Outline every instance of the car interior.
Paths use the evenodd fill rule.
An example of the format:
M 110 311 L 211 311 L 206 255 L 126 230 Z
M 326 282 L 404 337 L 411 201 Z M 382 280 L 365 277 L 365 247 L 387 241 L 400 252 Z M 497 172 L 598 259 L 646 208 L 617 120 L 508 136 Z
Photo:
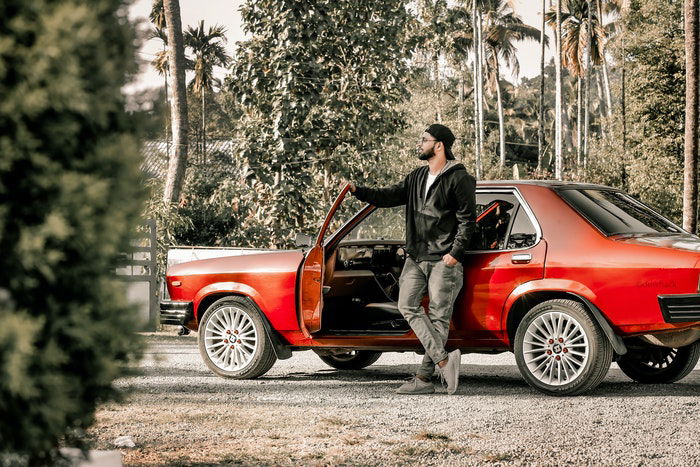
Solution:
M 398 310 L 397 304 L 399 289 L 398 281 L 406 258 L 405 240 L 394 240 L 353 238 L 352 231 L 327 254 L 323 288 L 322 332 L 335 335 L 379 334 L 383 335 L 404 334 L 411 328 Z M 516 206 L 512 203 L 503 199 L 495 199 L 484 205 L 477 205 L 477 228 L 471 239 L 470 250 L 503 250 Z

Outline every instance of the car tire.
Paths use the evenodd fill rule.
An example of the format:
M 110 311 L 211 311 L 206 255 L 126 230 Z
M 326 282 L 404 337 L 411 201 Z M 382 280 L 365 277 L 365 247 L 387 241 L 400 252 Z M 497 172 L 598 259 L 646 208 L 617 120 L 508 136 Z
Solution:
M 515 338 L 514 353 L 521 374 L 529 385 L 548 395 L 561 396 L 581 394 L 596 387 L 606 375 L 611 365 L 613 354 L 612 346 L 595 320 L 581 303 L 565 299 L 554 299 L 538 304 L 528 312 L 518 326 Z
M 696 366 L 700 357 L 700 340 L 690 345 L 678 348 L 650 347 L 643 349 L 634 349 L 623 355 L 617 363 L 623 373 L 635 381 L 646 384 L 664 384 L 676 382 L 688 375 Z
M 199 350 L 203 360 L 210 370 L 222 377 L 238 379 L 250 379 L 258 377 L 267 372 L 276 362 L 276 355 L 266 329 L 261 312 L 245 297 L 225 297 L 214 302 L 205 312 L 199 324 L 198 339 Z
M 319 355 L 320 359 L 328 365 L 334 368 L 344 370 L 357 370 L 362 369 L 376 362 L 382 354 L 382 352 L 357 350 L 345 353 L 332 355 Z

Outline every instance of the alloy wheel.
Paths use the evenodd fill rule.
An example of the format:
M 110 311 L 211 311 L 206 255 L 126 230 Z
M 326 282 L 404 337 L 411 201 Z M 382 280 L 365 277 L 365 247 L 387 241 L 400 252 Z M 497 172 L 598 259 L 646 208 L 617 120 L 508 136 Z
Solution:
M 240 370 L 248 366 L 254 358 L 259 343 L 257 329 L 251 317 L 243 308 L 235 306 L 224 306 L 216 310 L 206 323 L 204 338 L 205 349 L 210 359 L 218 368 L 228 371 L 235 371 Z
M 549 312 L 542 314 L 532 321 L 526 330 L 523 342 L 523 357 L 529 371 L 535 378 L 543 383 L 554 386 L 560 386 L 573 381 L 582 373 L 589 359 L 590 349 L 588 338 L 581 324 L 573 317 L 565 313 L 557 312 Z

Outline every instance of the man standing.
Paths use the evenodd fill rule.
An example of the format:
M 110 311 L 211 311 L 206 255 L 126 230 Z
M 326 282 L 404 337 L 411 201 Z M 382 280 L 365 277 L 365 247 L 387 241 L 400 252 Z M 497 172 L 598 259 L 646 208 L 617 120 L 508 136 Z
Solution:
M 418 145 L 419 159 L 429 163 L 416 169 L 401 182 L 388 188 L 371 188 L 350 184 L 350 190 L 358 199 L 380 207 L 406 205 L 406 246 L 407 256 L 399 282 L 398 307 L 425 349 L 423 361 L 414 378 L 396 390 L 401 394 L 425 394 L 436 392 L 431 379 L 436 366 L 442 378 L 446 381 L 448 394 L 454 394 L 458 384 L 461 355 L 459 348 L 448 353 L 445 348 L 455 299 L 463 284 L 463 262 L 475 224 L 475 179 L 466 170 L 463 164 L 455 162 L 451 149 L 456 138 L 448 127 L 435 123 L 425 130 Z M 428 314 L 424 313 L 421 302 L 427 290 L 430 300 Z

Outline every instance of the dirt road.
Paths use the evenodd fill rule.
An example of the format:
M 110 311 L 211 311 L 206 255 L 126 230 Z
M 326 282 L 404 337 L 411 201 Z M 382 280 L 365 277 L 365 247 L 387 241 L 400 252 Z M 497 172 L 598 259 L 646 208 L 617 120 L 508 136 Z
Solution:
M 700 465 L 700 366 L 681 382 L 670 385 L 642 385 L 631 382 L 614 364 L 607 378 L 593 393 L 573 398 L 553 398 L 534 391 L 521 379 L 511 353 L 494 356 L 463 355 L 461 383 L 457 395 L 399 396 L 392 392 L 415 367 L 421 357 L 411 353 L 383 355 L 376 364 L 362 371 L 341 371 L 329 368 L 312 352 L 297 352 L 290 360 L 280 361 L 262 378 L 249 381 L 224 380 L 211 374 L 200 360 L 194 336 L 180 337 L 162 334 L 147 337 L 149 348 L 139 368 L 140 375 L 119 381 L 119 385 L 133 390 L 125 404 L 102 407 L 91 433 L 99 449 L 113 449 L 112 440 L 123 435 L 131 436 L 137 447 L 123 450 L 125 465 L 339 465 L 399 465 L 410 463 L 425 465 L 583 465 Z

